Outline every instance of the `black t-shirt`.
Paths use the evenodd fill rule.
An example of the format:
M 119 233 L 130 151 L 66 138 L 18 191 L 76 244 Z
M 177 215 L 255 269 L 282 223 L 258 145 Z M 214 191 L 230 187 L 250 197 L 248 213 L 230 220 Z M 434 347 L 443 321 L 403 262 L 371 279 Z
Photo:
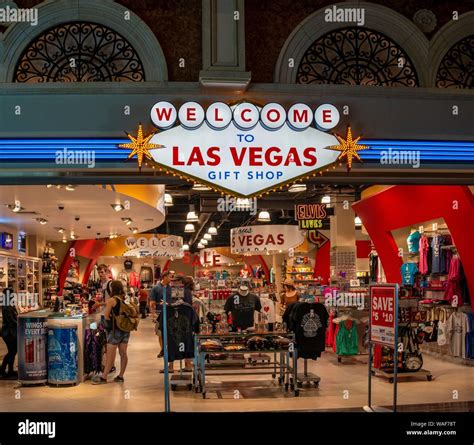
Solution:
M 294 329 L 297 349 L 299 357 L 309 359 L 316 359 L 325 349 L 325 335 L 329 316 L 326 307 L 320 303 L 296 303 L 291 313 L 291 325 Z
M 262 307 L 259 299 L 256 295 L 250 294 L 243 296 L 237 293 L 228 298 L 225 304 L 224 309 L 226 313 L 231 312 L 232 314 L 232 326 L 235 328 L 246 329 L 254 325 L 254 311 L 260 311 Z
M 127 259 L 124 263 L 124 268 L 127 270 L 131 270 L 133 267 L 133 262 L 131 260 Z

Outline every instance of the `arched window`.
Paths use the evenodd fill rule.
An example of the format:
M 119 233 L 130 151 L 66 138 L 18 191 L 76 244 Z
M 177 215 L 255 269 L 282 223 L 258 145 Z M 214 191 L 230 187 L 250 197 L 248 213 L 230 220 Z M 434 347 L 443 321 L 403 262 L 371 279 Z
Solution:
M 90 22 L 81 22 L 77 21 L 53 27 L 39 35 L 23 52 L 16 67 L 14 81 L 31 83 L 42 82 L 140 82 L 145 81 L 145 73 L 143 65 L 136 51 L 125 38 L 108 27 Z
M 297 72 L 296 83 L 305 84 L 338 84 L 388 86 L 406 86 L 413 87 L 419 85 L 418 77 L 411 61 L 407 55 L 395 42 L 379 32 L 359 27 L 352 27 L 333 30 L 318 38 L 306 51 L 301 61 Z
M 474 88 L 474 35 L 469 35 L 452 46 L 442 59 L 437 72 L 436 81 L 436 86 L 443 88 L 466 88 L 470 89 Z

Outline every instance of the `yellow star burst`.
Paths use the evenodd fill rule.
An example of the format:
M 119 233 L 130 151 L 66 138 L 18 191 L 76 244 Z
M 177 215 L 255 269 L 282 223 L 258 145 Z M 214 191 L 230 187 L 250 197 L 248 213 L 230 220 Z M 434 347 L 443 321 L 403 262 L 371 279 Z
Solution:
M 328 146 L 325 148 L 332 150 L 339 151 L 341 152 L 337 159 L 338 161 L 341 160 L 346 159 L 347 165 L 347 170 L 351 171 L 353 158 L 357 159 L 360 162 L 362 162 L 359 155 L 358 156 L 358 151 L 365 150 L 369 149 L 370 147 L 366 145 L 358 145 L 358 141 L 360 140 L 361 136 L 360 136 L 353 140 L 352 134 L 350 126 L 347 127 L 346 139 L 344 139 L 340 136 L 336 134 L 336 137 L 340 143 L 339 145 Z
M 163 145 L 150 143 L 151 138 L 156 134 L 154 132 L 145 137 L 143 135 L 143 129 L 141 123 L 138 125 L 137 137 L 133 137 L 131 134 L 126 133 L 132 143 L 120 144 L 117 147 L 127 149 L 133 150 L 128 154 L 128 159 L 133 158 L 136 154 L 139 169 L 141 170 L 144 158 L 153 161 L 153 158 L 149 150 L 156 149 L 165 147 Z

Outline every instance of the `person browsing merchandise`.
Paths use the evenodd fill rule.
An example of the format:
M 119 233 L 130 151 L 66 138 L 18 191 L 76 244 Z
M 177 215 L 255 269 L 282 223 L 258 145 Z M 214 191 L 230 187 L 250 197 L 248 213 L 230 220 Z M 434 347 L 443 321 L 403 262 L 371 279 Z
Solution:
M 104 308 L 108 299 L 110 298 L 111 294 L 111 283 L 112 281 L 109 276 L 109 270 L 107 264 L 102 264 L 98 266 L 98 273 L 100 278 L 102 294 L 103 296 L 101 302 L 96 302 L 94 306 L 93 305 L 93 310 L 96 310 L 101 307 Z
M 158 320 L 160 314 L 162 310 L 162 306 L 165 293 L 166 297 L 166 303 L 170 303 L 172 300 L 172 289 L 170 284 L 173 278 L 173 274 L 169 271 L 164 271 L 161 276 L 161 281 L 157 285 L 152 288 L 150 295 L 150 307 L 152 315 Z M 156 323 L 156 333 L 159 339 L 161 350 L 157 357 L 163 357 L 163 343 L 161 330 L 157 320 Z

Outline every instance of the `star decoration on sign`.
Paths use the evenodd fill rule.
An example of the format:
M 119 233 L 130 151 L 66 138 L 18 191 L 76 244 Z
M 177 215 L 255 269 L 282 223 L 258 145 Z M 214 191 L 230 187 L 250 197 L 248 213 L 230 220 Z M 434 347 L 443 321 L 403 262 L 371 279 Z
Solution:
M 163 148 L 165 145 L 155 144 L 149 142 L 155 134 L 154 132 L 145 137 L 143 135 L 143 131 L 141 122 L 138 127 L 137 137 L 134 137 L 128 133 L 126 133 L 132 143 L 120 144 L 117 147 L 127 149 L 133 150 L 128 154 L 128 159 L 133 158 L 136 154 L 139 169 L 141 170 L 144 158 L 153 161 L 153 158 L 149 150 Z
M 334 145 L 325 147 L 328 149 L 337 151 L 341 152 L 337 159 L 338 161 L 346 159 L 347 165 L 347 170 L 350 171 L 352 167 L 353 158 L 357 159 L 360 162 L 362 162 L 358 153 L 358 151 L 365 150 L 369 149 L 370 147 L 366 145 L 359 145 L 358 142 L 360 140 L 361 136 L 360 136 L 353 140 L 352 134 L 350 126 L 347 127 L 346 139 L 344 139 L 340 136 L 336 134 L 336 137 L 340 143 L 339 145 Z

